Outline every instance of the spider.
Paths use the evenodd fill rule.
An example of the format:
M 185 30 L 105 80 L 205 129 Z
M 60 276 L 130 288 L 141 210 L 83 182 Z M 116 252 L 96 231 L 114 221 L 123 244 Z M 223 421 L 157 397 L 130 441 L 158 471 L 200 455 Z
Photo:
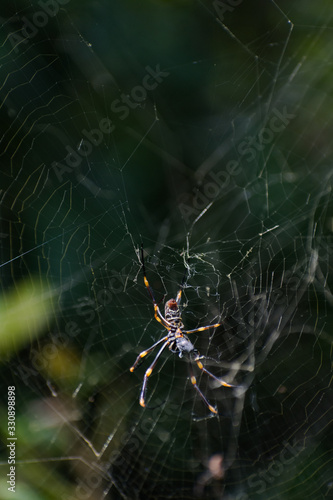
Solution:
M 168 330 L 168 334 L 155 343 L 150 347 L 139 354 L 130 370 L 132 373 L 136 368 L 140 361 L 157 347 L 162 344 L 155 358 L 145 373 L 139 401 L 141 406 L 145 408 L 145 397 L 148 379 L 150 377 L 157 362 L 162 353 L 167 346 L 172 353 L 178 353 L 180 358 L 185 354 L 192 356 L 200 370 L 205 373 L 223 386 L 228 387 L 235 387 L 229 384 L 215 376 L 206 369 L 201 362 L 202 357 L 186 335 L 218 327 L 222 324 L 218 323 L 201 327 L 191 330 L 184 330 L 184 324 L 183 324 L 179 307 L 182 293 L 182 285 L 177 294 L 176 299 L 172 298 L 165 303 L 165 315 L 163 316 L 157 304 L 151 287 L 146 276 L 146 271 L 144 261 L 143 248 L 141 245 L 141 260 L 144 277 L 144 283 L 153 302 L 155 314 L 155 319 Z M 190 368 L 191 382 L 193 386 L 212 414 L 217 414 L 217 410 L 208 401 L 198 386 L 192 368 Z

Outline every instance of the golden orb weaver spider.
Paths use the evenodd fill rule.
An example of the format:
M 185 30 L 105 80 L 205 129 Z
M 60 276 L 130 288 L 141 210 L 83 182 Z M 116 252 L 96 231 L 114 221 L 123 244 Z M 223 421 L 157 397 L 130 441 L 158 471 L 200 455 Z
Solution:
M 145 407 L 145 397 L 148 379 L 152 373 L 155 366 L 164 349 L 169 345 L 169 350 L 173 353 L 178 353 L 180 358 L 185 354 L 194 355 L 194 360 L 201 371 L 205 373 L 223 386 L 228 387 L 236 387 L 218 378 L 206 369 L 200 361 L 202 358 L 197 350 L 186 335 L 218 327 L 222 324 L 218 323 L 201 327 L 191 330 L 184 330 L 184 324 L 183 324 L 179 307 L 182 293 L 182 284 L 175 300 L 174 298 L 167 301 L 165 305 L 165 315 L 163 316 L 156 302 L 152 289 L 149 284 L 146 274 L 143 251 L 143 246 L 141 246 L 141 260 L 144 277 L 144 283 L 153 302 L 155 314 L 155 319 L 168 330 L 168 334 L 155 343 L 150 347 L 140 353 L 130 369 L 131 373 L 135 370 L 141 360 L 159 345 L 162 345 L 153 361 L 146 371 L 144 377 L 139 402 L 142 407 Z M 192 368 L 190 368 L 191 378 L 191 383 L 198 393 L 210 411 L 214 414 L 218 413 L 216 409 L 208 401 L 198 386 Z

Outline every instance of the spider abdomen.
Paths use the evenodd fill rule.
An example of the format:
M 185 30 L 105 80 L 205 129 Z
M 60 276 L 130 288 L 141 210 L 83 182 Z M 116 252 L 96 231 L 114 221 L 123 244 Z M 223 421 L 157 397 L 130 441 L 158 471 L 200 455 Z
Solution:
M 183 324 L 179 308 L 177 303 L 175 299 L 171 299 L 166 303 L 165 308 L 165 318 L 174 328 L 175 326 L 175 330 L 184 328 L 184 324 Z

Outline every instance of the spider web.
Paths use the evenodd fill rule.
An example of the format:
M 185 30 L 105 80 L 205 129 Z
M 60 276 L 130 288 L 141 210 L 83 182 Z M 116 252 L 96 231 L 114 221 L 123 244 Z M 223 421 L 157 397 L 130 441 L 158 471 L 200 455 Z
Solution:
M 2 7 L 1 18 L 1 272 L 3 324 L 1 334 L 2 423 L 1 498 L 11 498 L 8 490 L 7 387 L 16 387 L 16 498 L 71 499 L 287 499 L 332 497 L 332 281 L 332 117 L 332 10 L 328 2 L 304 2 L 300 5 L 272 1 L 144 2 L 99 3 L 57 0 L 37 2 L 14 1 Z M 144 373 L 154 358 L 154 352 L 131 374 L 129 370 L 138 355 L 166 334 L 154 318 L 153 304 L 144 285 L 140 254 L 141 242 L 144 247 L 147 277 L 162 311 L 164 300 L 175 297 L 183 281 L 182 316 L 186 330 L 221 322 L 223 326 L 190 336 L 208 371 L 237 387 L 222 387 L 193 366 L 200 389 L 219 414 L 211 414 L 191 385 L 189 361 L 165 350 L 148 381 L 146 409 L 138 404 Z

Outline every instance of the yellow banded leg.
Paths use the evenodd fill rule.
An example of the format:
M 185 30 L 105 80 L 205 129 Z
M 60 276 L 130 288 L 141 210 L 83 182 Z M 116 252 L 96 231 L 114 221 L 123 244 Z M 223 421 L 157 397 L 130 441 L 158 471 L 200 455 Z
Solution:
M 209 326 L 201 327 L 191 330 L 187 331 L 183 331 L 183 333 L 187 334 L 199 332 L 204 331 L 211 328 L 216 328 L 222 325 L 219 323 L 216 324 L 210 325 Z
M 167 337 L 158 342 L 165 340 L 164 344 L 160 349 L 157 354 L 153 362 L 150 366 L 146 371 L 144 377 L 144 379 L 141 391 L 140 396 L 139 402 L 142 407 L 145 407 L 145 395 L 147 387 L 148 378 L 149 378 L 159 358 L 163 351 L 170 342 L 166 340 L 165 339 L 167 339 Z
M 212 413 L 216 414 L 218 413 L 216 409 L 211 405 L 210 404 L 199 388 L 196 382 L 196 378 L 192 373 L 191 378 L 191 382 L 193 386 L 196 390 L 208 408 Z
M 200 370 L 201 370 L 212 378 L 218 382 L 223 386 L 228 387 L 236 387 L 220 379 L 214 375 L 206 369 L 198 358 L 195 359 L 195 360 Z
M 181 298 L 182 293 L 182 289 L 180 289 L 177 295 L 176 300 L 177 304 L 179 305 Z
M 154 312 L 155 310 L 154 316 L 156 320 L 166 328 L 169 330 L 171 325 L 162 315 L 157 304 L 155 302 L 154 305 Z
M 166 337 L 164 337 L 154 344 L 148 349 L 141 352 L 138 356 L 135 362 L 131 368 L 130 369 L 131 372 L 133 372 L 137 366 L 141 359 L 142 359 L 148 354 L 158 345 L 163 342 L 164 342 L 168 339 L 167 335 Z
M 144 261 L 143 248 L 141 245 L 141 256 L 143 269 L 144 277 L 144 283 L 153 302 L 154 306 L 155 315 L 155 319 L 160 323 L 167 328 L 171 326 L 169 322 L 164 318 L 157 304 L 152 290 L 149 284 L 148 280 L 146 276 L 146 271 Z

